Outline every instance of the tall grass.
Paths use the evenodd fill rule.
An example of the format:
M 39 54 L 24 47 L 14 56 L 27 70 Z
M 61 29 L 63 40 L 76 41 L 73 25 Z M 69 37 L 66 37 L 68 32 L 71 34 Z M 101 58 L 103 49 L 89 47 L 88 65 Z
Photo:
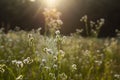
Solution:
M 27 32 L 28 31 L 18 31 L 20 30 L 14 31 L 9 31 L 6 35 L 3 31 L 3 29 L 0 30 L 0 80 L 120 80 L 120 71 L 119 73 L 120 67 L 120 43 L 119 38 L 105 39 L 97 39 L 100 29 L 103 25 L 104 23 L 104 19 L 101 19 L 96 22 L 90 21 L 88 21 L 88 17 L 86 16 L 82 17 L 80 21 L 84 22 L 85 26 L 82 30 L 76 30 L 77 32 L 70 36 L 65 36 L 61 35 L 59 29 L 60 29 L 62 24 L 63 24 L 62 20 L 60 18 L 61 13 L 59 12 L 55 9 L 45 9 L 44 13 L 43 13 L 45 17 L 45 34 L 44 36 L 40 34 L 41 28 Z M 88 38 L 84 38 L 79 35 L 83 32 L 84 30 L 84 32 Z M 49 32 L 50 36 L 46 36 Z
M 1 28 L 0 35 L 0 80 L 120 80 L 120 61 L 120 44 L 119 40 L 114 38 L 110 39 L 105 39 L 89 38 L 85 38 L 78 36 L 76 37 L 78 34 L 70 36 L 62 36 L 59 31 L 56 31 L 55 35 L 54 37 L 44 36 L 40 34 L 40 29 L 31 31 L 29 32 L 24 31 L 20 31 L 14 32 L 16 31 L 9 31 L 6 35 Z

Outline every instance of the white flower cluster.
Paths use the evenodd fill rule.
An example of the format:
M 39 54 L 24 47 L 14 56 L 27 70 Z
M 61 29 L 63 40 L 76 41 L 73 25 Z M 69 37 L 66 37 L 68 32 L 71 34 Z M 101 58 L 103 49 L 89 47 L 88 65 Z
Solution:
M 29 45 L 32 46 L 34 41 L 34 38 L 32 34 L 28 34 Z
M 23 80 L 23 75 L 19 75 L 16 79 L 17 80 Z
M 55 74 L 53 73 L 49 73 L 49 75 L 52 80 L 56 80 Z
M 22 63 L 27 64 L 31 64 L 33 61 L 34 60 L 29 57 L 28 57 L 22 61 L 24 62 Z
M 120 75 L 119 74 L 115 74 L 114 76 L 115 78 L 120 79 Z
M 13 64 L 17 66 L 19 68 L 23 68 L 23 62 L 21 61 L 13 60 L 12 63 Z
M 55 33 L 56 35 L 60 35 L 60 31 L 58 29 Z
M 45 17 L 45 21 L 47 26 L 49 27 L 47 28 L 50 28 L 54 30 L 57 30 L 61 28 L 61 25 L 63 25 L 63 23 L 61 19 L 60 20 L 61 13 L 55 9 L 47 9 L 47 7 L 44 11 L 44 13 L 43 13 Z
M 46 63 L 46 59 L 42 59 L 42 63 L 46 64 L 44 63 Z
M 23 68 L 24 64 L 31 64 L 33 61 L 34 60 L 29 57 L 28 57 L 22 61 L 16 60 L 12 60 L 12 64 L 16 65 L 18 68 Z
M 52 49 L 44 48 L 44 52 L 48 54 L 53 54 L 53 53 Z
M 0 73 L 4 73 L 5 71 L 4 67 L 7 65 L 4 64 L 0 64 Z
M 64 57 L 65 56 L 65 52 L 63 50 L 59 50 L 58 54 L 57 52 L 58 56 L 60 54 L 61 57 Z
M 103 26 L 105 22 L 105 19 L 102 18 L 96 22 L 99 24 L 99 26 Z
M 82 23 L 82 21 L 87 22 L 88 17 L 86 16 L 88 15 L 84 15 L 80 20 Z
M 71 69 L 72 67 L 72 71 L 78 70 L 77 69 L 77 65 L 76 64 L 72 64 Z
M 68 76 L 64 73 L 60 74 L 59 73 L 59 78 L 62 80 L 67 80 Z

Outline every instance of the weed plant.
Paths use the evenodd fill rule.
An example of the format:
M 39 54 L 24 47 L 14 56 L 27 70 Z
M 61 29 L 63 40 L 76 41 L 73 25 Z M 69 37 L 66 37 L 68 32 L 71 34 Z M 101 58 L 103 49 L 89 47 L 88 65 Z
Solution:
M 55 32 L 55 37 L 46 36 L 46 37 L 40 34 L 40 29 L 31 31 L 30 32 L 22 31 L 9 31 L 6 35 L 1 28 L 0 33 L 0 80 L 120 80 L 120 57 L 120 44 L 119 40 L 114 38 L 110 39 L 85 38 L 81 37 L 76 37 L 75 35 L 67 36 L 63 36 L 61 35 L 59 30 Z
M 85 28 L 82 30 L 75 30 L 78 31 L 70 36 L 63 36 L 61 35 L 59 30 L 61 26 L 63 23 L 60 18 L 60 13 L 58 12 L 54 9 L 51 10 L 45 10 L 44 14 L 45 18 L 46 25 L 45 28 L 45 36 L 40 34 L 41 28 L 27 32 L 22 30 L 12 31 L 11 30 L 7 33 L 5 34 L 1 28 L 0 33 L 0 80 L 120 80 L 120 39 L 118 38 L 97 39 L 100 29 L 104 23 L 104 19 L 101 19 L 96 22 L 91 21 L 89 26 L 88 24 L 88 20 L 87 16 L 82 17 L 81 21 L 85 23 Z M 83 30 L 86 34 L 88 38 L 83 38 L 80 34 Z M 47 29 L 48 31 L 51 36 L 47 36 Z M 94 37 L 92 38 L 89 37 Z

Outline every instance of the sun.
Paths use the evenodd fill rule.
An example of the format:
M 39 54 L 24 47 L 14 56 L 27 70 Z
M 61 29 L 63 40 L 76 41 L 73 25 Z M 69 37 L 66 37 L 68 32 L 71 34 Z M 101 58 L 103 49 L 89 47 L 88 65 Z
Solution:
M 35 2 L 35 0 L 30 0 L 30 2 Z
M 57 0 L 45 0 L 46 6 L 51 7 L 56 7 L 57 5 Z

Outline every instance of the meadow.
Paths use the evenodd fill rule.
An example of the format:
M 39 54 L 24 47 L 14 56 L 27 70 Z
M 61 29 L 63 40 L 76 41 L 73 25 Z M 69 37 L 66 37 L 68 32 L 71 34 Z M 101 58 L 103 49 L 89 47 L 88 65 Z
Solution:
M 55 36 L 45 36 L 40 34 L 40 29 L 29 31 L 25 31 L 21 30 L 15 31 L 10 30 L 7 34 L 3 32 L 3 28 L 0 31 L 0 80 L 120 80 L 120 43 L 119 38 L 108 38 L 102 39 L 86 37 L 86 38 L 79 35 L 78 32 L 75 33 L 70 36 L 64 36 L 60 34 L 60 31 L 56 31 L 54 35 Z
M 114 38 L 98 38 L 99 33 L 101 28 L 104 24 L 105 20 L 102 18 L 96 21 L 89 21 L 87 15 L 83 16 L 80 20 L 84 25 L 85 26 L 81 29 L 77 29 L 75 33 L 73 33 L 69 36 L 65 36 L 61 34 L 59 30 L 60 30 L 63 23 L 61 19 L 60 20 L 61 13 L 55 9 L 45 9 L 44 13 L 43 14 L 45 18 L 45 30 L 44 35 L 41 35 L 41 27 L 36 30 L 32 29 L 34 30 L 28 31 L 20 30 L 17 28 L 14 30 L 10 30 L 6 33 L 4 33 L 4 28 L 0 28 L 0 80 L 120 80 L 120 49 L 120 41 L 119 32 L 117 29 L 116 32 L 118 32 L 118 37 Z M 85 34 L 85 37 L 82 36 L 82 34 Z

